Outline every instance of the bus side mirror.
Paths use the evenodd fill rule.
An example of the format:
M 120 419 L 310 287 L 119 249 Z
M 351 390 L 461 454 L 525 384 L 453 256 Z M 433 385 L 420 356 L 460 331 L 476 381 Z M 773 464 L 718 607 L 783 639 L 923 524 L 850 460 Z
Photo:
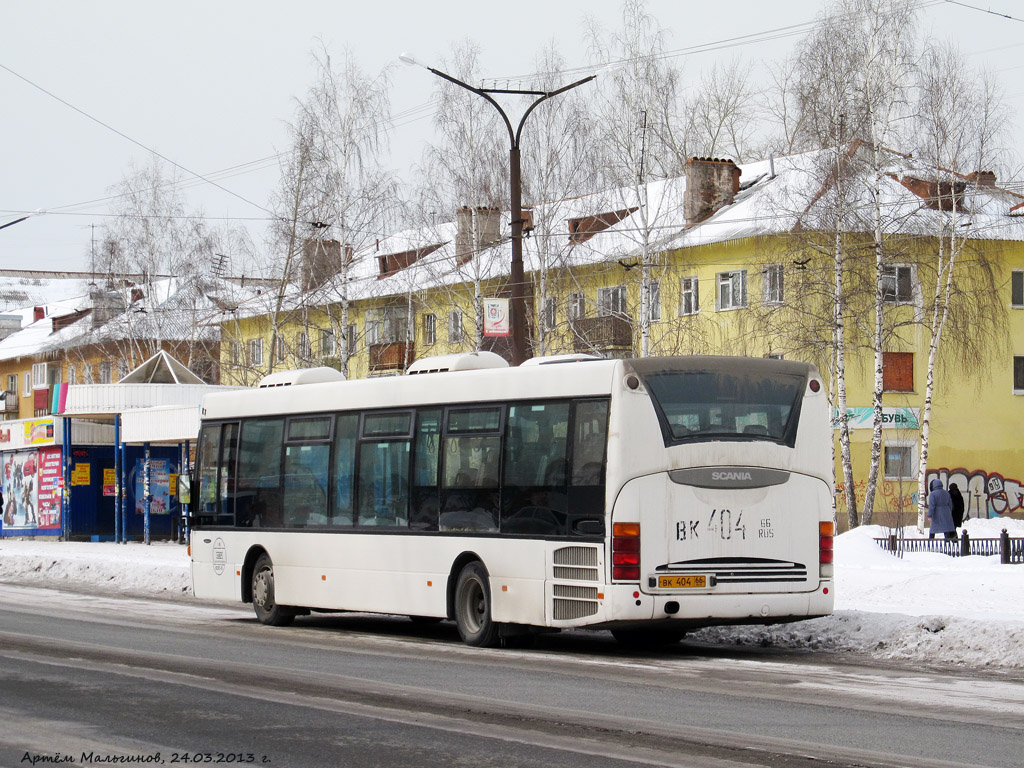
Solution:
M 178 502 L 181 504 L 190 504 L 191 500 L 191 479 L 189 475 L 185 474 L 181 474 L 178 478 Z

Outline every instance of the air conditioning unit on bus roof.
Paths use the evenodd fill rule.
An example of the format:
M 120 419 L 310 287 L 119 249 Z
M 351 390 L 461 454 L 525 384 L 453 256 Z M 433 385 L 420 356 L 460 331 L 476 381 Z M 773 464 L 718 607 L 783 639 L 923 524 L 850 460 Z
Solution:
M 269 388 L 341 381 L 345 381 L 345 377 L 339 370 L 324 366 L 294 370 L 286 370 L 271 374 L 263 378 L 258 384 L 258 388 Z
M 499 368 L 509 368 L 508 362 L 498 354 L 491 352 L 481 351 L 470 353 L 460 353 L 422 358 L 412 363 L 406 371 L 407 375 Z

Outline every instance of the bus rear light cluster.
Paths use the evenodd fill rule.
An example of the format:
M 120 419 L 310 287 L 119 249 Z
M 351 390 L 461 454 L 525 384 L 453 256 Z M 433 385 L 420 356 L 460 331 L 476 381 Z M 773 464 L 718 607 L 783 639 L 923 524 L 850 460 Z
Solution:
M 612 549 L 613 577 L 614 581 L 640 581 L 640 523 L 614 523 L 613 528 Z
M 829 565 L 833 564 L 833 547 L 835 528 L 834 522 L 828 521 L 823 521 L 819 523 L 819 563 L 822 565 Z

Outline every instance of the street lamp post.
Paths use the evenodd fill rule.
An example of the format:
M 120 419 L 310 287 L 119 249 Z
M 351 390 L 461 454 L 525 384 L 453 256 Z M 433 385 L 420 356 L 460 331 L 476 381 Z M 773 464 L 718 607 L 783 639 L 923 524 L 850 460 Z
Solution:
M 522 250 L 523 217 L 522 212 L 522 192 L 520 154 L 520 140 L 524 124 L 534 109 L 544 101 L 595 79 L 595 74 L 551 91 L 512 89 L 496 89 L 476 88 L 435 68 L 423 65 L 404 52 L 399 58 L 407 64 L 421 66 L 437 76 L 482 97 L 496 109 L 503 119 L 510 139 L 511 235 L 512 252 L 510 273 L 511 289 L 511 330 L 512 364 L 519 365 L 526 360 L 525 311 L 525 281 Z M 515 130 L 506 112 L 490 94 L 513 94 L 539 97 L 526 109 Z

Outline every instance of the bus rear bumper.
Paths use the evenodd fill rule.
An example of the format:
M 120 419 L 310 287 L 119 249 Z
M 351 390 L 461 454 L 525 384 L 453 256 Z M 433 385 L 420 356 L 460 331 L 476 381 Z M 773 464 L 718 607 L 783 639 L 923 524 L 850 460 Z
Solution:
M 564 623 L 556 621 L 556 625 L 588 626 L 592 628 L 642 626 L 651 622 L 688 629 L 722 625 L 747 624 L 770 624 L 808 619 L 830 615 L 834 607 L 834 588 L 833 581 L 821 581 L 815 591 L 778 594 L 675 594 L 653 595 L 641 593 L 636 585 L 617 585 L 606 587 L 601 610 L 587 619 Z

